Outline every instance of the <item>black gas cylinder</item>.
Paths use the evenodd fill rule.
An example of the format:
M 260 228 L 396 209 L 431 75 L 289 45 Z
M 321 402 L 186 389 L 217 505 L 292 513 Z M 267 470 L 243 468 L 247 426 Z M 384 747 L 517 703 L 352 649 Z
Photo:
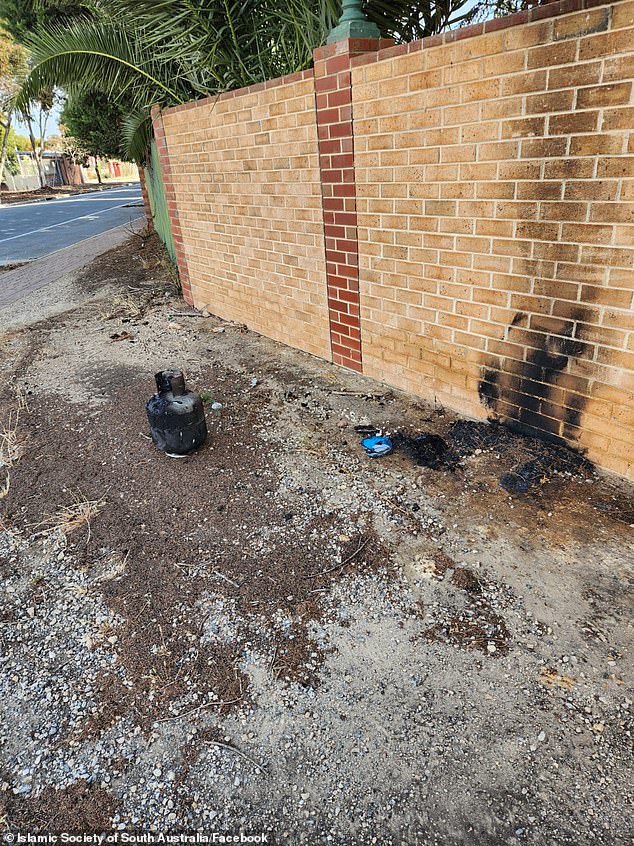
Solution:
M 168 455 L 185 455 L 202 445 L 207 437 L 207 430 L 203 402 L 197 393 L 186 389 L 184 375 L 181 370 L 165 370 L 154 375 L 158 393 L 151 397 L 146 407 L 153 443 Z

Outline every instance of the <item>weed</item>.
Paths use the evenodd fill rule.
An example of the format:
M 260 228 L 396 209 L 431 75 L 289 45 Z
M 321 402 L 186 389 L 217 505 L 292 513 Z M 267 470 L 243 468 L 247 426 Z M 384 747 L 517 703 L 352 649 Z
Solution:
M 145 242 L 151 238 L 155 234 L 153 227 L 147 224 L 141 229 L 137 229 L 132 224 L 128 224 L 126 227 L 127 232 L 132 236 L 139 239 L 142 243 L 142 246 L 145 246 Z
M 160 265 L 162 269 L 166 271 L 169 277 L 168 289 L 176 296 L 181 297 L 183 293 L 182 289 L 182 285 L 176 263 L 170 255 L 165 245 L 161 244 L 161 248 Z

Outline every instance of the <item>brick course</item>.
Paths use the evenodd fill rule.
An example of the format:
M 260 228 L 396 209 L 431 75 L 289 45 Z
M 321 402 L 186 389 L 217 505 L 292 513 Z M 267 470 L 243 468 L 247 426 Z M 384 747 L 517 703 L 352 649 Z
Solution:
M 370 51 L 375 51 L 382 45 L 378 39 L 348 39 L 315 50 L 315 84 L 326 260 L 326 268 L 332 359 L 336 363 L 362 373 L 356 202 L 351 78 L 350 73 L 351 60 L 354 56 Z

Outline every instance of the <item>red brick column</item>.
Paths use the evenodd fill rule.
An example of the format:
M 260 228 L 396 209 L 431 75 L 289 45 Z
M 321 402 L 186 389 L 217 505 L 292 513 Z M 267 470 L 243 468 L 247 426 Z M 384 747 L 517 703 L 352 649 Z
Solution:
M 145 168 L 141 165 L 139 165 L 138 169 L 144 207 L 148 231 L 153 232 L 154 230 L 154 226 L 146 183 L 145 172 Z
M 334 362 L 362 373 L 358 262 L 358 252 L 351 79 L 350 66 L 352 57 L 387 46 L 394 42 L 375 39 L 345 39 L 314 50 L 315 87 L 326 253 L 328 296 L 332 357 Z
M 175 192 L 162 116 L 160 107 L 153 106 L 151 112 L 155 140 L 161 168 L 161 172 L 165 190 L 169 216 L 176 256 L 178 271 L 184 299 L 193 306 L 193 299 L 190 278 L 187 265 L 181 228 L 179 218 Z

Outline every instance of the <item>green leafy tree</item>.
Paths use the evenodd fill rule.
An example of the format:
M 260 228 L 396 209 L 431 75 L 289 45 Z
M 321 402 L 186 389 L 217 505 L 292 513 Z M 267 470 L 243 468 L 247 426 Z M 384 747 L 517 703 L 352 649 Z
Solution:
M 19 44 L 25 45 L 32 32 L 49 28 L 68 26 L 72 20 L 86 19 L 95 14 L 93 0 L 0 0 L 0 19 L 7 33 Z M 59 98 L 54 85 L 42 86 L 29 97 L 11 102 L 11 113 L 17 111 L 20 117 L 27 127 L 41 187 L 45 186 L 46 180 L 42 158 L 45 146 L 47 126 L 53 106 Z
M 15 149 L 18 151 L 27 151 L 30 147 L 30 141 L 27 136 L 18 133 L 14 133 L 12 129 L 12 137 L 14 141 L 15 145 Z
M 48 151 L 60 152 L 64 152 L 66 148 L 66 140 L 61 134 L 57 133 L 49 135 L 46 141 L 46 146 Z
M 97 91 L 89 91 L 74 96 L 68 99 L 62 111 L 61 122 L 67 136 L 72 137 L 77 145 L 95 157 L 96 163 L 97 179 L 101 182 L 97 160 L 99 157 L 110 158 L 120 157 L 122 153 L 121 128 L 123 117 L 121 107 L 104 94 Z
M 17 151 L 25 148 L 19 146 L 19 136 L 17 136 L 12 126 L 9 130 L 7 139 L 5 161 L 2 174 L 7 173 L 14 175 L 20 171 L 18 160 Z M 27 145 L 26 149 L 28 149 L 28 139 L 23 139 L 27 141 Z
M 87 17 L 96 13 L 95 4 L 89 0 L 83 2 L 76 0 L 0 0 L 0 18 L 3 22 L 6 29 L 21 44 L 31 33 L 39 28 L 54 26 L 63 26 L 80 17 Z
M 377 24 L 382 36 L 393 39 L 397 43 L 405 43 L 423 38 L 440 32 L 450 27 L 454 27 L 470 21 L 473 13 L 467 0 L 429 0 L 421 3 L 414 2 L 406 3 L 399 0 L 368 0 L 364 5 L 364 10 L 369 20 Z
M 27 56 L 26 52 L 7 31 L 0 30 L 0 183 L 8 160 L 14 171 L 17 166 L 17 159 L 15 155 L 15 145 L 11 145 L 12 125 L 14 110 L 13 100 L 27 72 Z

